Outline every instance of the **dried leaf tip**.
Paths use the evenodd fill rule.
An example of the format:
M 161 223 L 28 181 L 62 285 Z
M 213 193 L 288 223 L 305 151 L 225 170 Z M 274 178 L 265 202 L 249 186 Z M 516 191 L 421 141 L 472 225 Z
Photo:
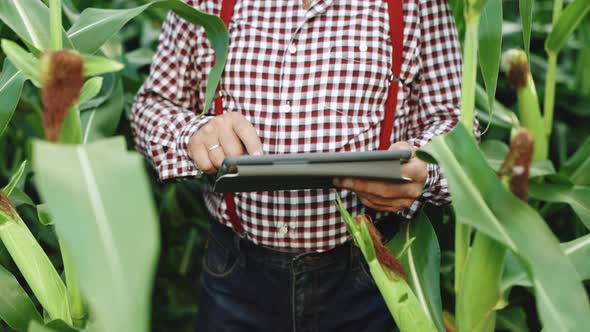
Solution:
M 530 73 L 528 59 L 526 54 L 524 51 L 517 49 L 511 49 L 502 54 L 501 66 L 502 70 L 508 77 L 510 81 L 515 88 L 519 89 L 523 88 L 527 86 L 530 78 Z
M 14 218 L 16 214 L 14 205 L 13 204 L 6 194 L 1 190 L 0 191 L 0 224 L 5 220 L 2 220 L 6 217 L 10 218 Z
M 526 202 L 528 199 L 528 184 L 529 172 L 533 157 L 534 147 L 534 139 L 531 133 L 526 129 L 521 129 L 512 139 L 511 144 L 507 155 L 504 162 L 501 167 L 499 173 L 500 176 L 509 178 L 510 189 L 517 197 Z
M 58 142 L 63 125 L 69 110 L 76 102 L 79 98 L 81 89 L 84 83 L 84 78 L 83 74 L 84 66 L 84 60 L 80 55 L 68 50 L 55 51 L 49 50 L 44 52 L 41 63 L 42 83 L 42 101 L 44 109 L 43 116 L 43 124 L 45 131 L 46 139 L 52 142 Z
M 380 233 L 371 221 L 365 216 L 360 215 L 355 218 L 358 223 L 362 222 L 366 224 L 374 246 L 376 254 L 376 257 L 380 264 L 388 269 L 394 273 L 395 275 L 400 276 L 405 280 L 407 280 L 407 275 L 402 266 L 400 262 L 390 250 L 383 245 L 382 241 L 382 237 Z

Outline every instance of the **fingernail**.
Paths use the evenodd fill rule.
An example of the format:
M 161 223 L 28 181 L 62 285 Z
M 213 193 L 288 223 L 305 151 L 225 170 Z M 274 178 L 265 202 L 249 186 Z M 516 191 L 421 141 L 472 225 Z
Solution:
M 257 151 L 252 154 L 255 156 L 262 156 L 263 154 L 263 152 L 261 151 Z

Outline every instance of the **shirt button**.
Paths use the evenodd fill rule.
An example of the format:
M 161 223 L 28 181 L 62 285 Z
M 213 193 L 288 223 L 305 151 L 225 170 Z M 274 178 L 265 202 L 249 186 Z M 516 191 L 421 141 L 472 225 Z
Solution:
M 291 111 L 291 106 L 287 104 L 281 106 L 281 111 L 286 113 Z
M 285 237 L 289 231 L 288 228 L 289 227 L 284 226 L 279 229 L 279 234 L 281 237 Z
M 288 49 L 289 53 L 294 54 L 297 52 L 297 47 L 293 44 L 291 44 Z
M 368 49 L 368 47 L 366 43 L 362 43 L 359 47 L 360 51 L 362 52 L 366 52 Z

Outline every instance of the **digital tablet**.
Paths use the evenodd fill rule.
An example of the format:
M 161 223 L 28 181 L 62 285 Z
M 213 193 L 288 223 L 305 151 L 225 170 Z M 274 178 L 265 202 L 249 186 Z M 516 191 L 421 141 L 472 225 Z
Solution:
M 332 179 L 337 178 L 359 178 L 399 182 L 407 182 L 411 180 L 401 176 L 401 164 L 411 158 L 412 152 L 407 150 L 391 151 L 354 152 L 334 153 L 289 154 L 254 156 L 227 157 L 218 172 L 213 187 L 213 191 L 218 193 L 235 192 L 250 192 L 290 190 L 333 188 Z

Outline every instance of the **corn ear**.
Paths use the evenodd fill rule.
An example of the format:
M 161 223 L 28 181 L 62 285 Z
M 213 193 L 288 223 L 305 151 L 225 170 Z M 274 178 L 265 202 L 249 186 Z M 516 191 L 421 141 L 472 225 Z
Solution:
M 416 296 L 404 278 L 381 265 L 379 261 L 367 222 L 370 222 L 365 218 L 359 218 L 360 223 L 353 219 L 343 205 L 338 197 L 338 206 L 347 227 L 355 242 L 359 247 L 369 266 L 370 272 L 388 308 L 401 332 L 413 332 L 417 331 L 426 332 L 433 332 L 437 331 L 433 322 L 428 318 Z
M 59 319 L 71 325 L 72 321 L 70 313 L 66 287 L 49 259 L 32 234 L 23 221 L 19 217 L 10 201 L 3 192 L 0 191 L 0 239 L 10 254 L 16 265 L 38 300 L 49 315 L 52 320 Z
M 541 113 L 538 96 L 530 70 L 527 56 L 525 51 L 513 49 L 505 52 L 502 58 L 502 68 L 517 91 L 520 122 L 525 128 L 529 129 L 534 138 L 535 147 L 533 156 L 534 160 L 546 160 L 548 155 L 548 139 L 546 134 L 545 125 Z

